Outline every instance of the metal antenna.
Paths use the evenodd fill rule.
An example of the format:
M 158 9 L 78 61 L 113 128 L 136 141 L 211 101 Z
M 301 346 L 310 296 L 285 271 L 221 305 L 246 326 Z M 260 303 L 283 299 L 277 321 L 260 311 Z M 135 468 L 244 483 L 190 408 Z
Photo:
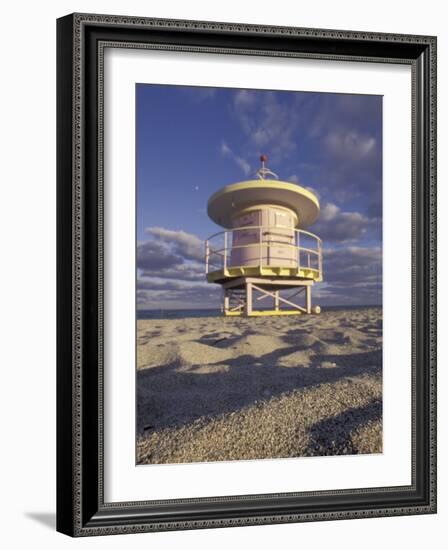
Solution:
M 277 174 L 276 174 L 268 168 L 266 167 L 265 163 L 268 159 L 269 158 L 265 155 L 263 153 L 260 157 L 260 160 L 262 164 L 261 168 L 256 172 L 257 177 L 262 180 L 266 179 L 266 176 L 272 176 L 276 179 L 279 179 Z

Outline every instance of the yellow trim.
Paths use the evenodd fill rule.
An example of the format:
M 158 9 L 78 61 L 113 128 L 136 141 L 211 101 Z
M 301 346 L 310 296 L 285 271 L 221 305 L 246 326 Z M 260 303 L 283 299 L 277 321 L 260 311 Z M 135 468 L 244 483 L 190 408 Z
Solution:
M 300 315 L 305 314 L 297 309 L 297 311 L 293 310 L 252 310 L 252 312 L 248 317 L 269 316 L 295 315 Z M 231 312 L 224 312 L 224 316 L 246 316 L 245 311 L 233 311 Z
M 213 194 L 209 199 L 209 204 L 220 196 L 237 191 L 245 189 L 251 189 L 256 185 L 262 188 L 267 188 L 287 190 L 303 195 L 313 201 L 320 211 L 320 204 L 315 194 L 303 187 L 299 185 L 287 182 L 276 180 L 263 180 L 257 179 L 255 180 L 249 180 L 242 182 L 231 184 L 224 187 Z
M 307 199 L 313 203 L 317 209 L 317 214 L 311 222 L 305 222 L 307 225 L 314 222 L 320 211 L 320 206 L 319 201 L 315 194 L 303 187 L 293 183 L 276 180 L 263 180 L 258 179 L 254 180 L 249 180 L 228 185 L 214 193 L 208 200 L 208 212 L 213 221 L 225 227 L 229 227 L 230 213 L 222 213 L 225 218 L 224 222 L 217 221 L 210 213 L 211 206 L 216 203 L 217 200 L 221 199 L 227 195 L 231 195 L 238 192 L 247 190 L 264 189 L 268 189 L 276 191 L 287 191 L 299 197 Z M 298 214 L 299 222 L 301 217 L 293 206 L 281 204 L 283 199 L 279 198 L 279 202 L 278 206 L 283 206 L 286 208 L 290 208 Z M 250 201 L 254 203 L 259 201 Z
M 251 267 L 243 266 L 231 267 L 224 270 L 219 270 L 207 273 L 207 278 L 208 282 L 212 282 L 221 281 L 225 279 L 241 277 L 242 276 L 250 277 L 257 276 L 263 276 L 295 278 L 295 277 L 299 278 L 310 279 L 316 282 L 321 282 L 322 280 L 317 269 L 280 267 L 267 267 L 253 266 Z

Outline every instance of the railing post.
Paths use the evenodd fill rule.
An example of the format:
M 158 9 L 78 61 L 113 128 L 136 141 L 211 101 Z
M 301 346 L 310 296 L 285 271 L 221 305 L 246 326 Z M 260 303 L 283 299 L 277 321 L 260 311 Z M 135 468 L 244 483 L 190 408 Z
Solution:
M 319 274 L 322 279 L 323 277 L 323 272 L 322 255 L 322 243 L 320 239 L 319 242 Z
M 224 231 L 224 253 L 223 266 L 224 272 L 227 268 L 227 231 Z
M 242 228 L 237 228 L 220 232 L 205 240 L 205 273 L 207 274 L 217 269 L 222 269 L 227 272 L 231 263 L 228 254 L 231 236 L 233 232 L 238 230 L 253 231 L 258 228 L 259 232 L 259 262 L 260 274 L 264 263 L 263 257 L 264 251 L 263 247 L 266 246 L 266 264 L 268 267 L 270 260 L 269 248 L 271 244 L 279 246 L 292 246 L 293 243 L 283 244 L 283 241 L 272 241 L 268 240 L 271 233 L 267 232 L 267 239 L 265 242 L 263 230 L 267 226 L 250 226 Z M 302 251 L 301 242 L 302 235 L 307 235 L 315 241 L 314 245 L 304 246 L 303 251 L 307 257 L 303 263 L 305 269 L 311 269 L 318 272 L 319 278 L 323 280 L 323 248 L 321 239 L 311 233 L 294 228 L 294 244 L 297 250 L 296 269 L 300 271 L 302 262 L 301 255 Z M 209 240 L 224 235 L 223 242 L 224 240 L 223 249 L 214 250 Z M 244 245 L 236 245 L 236 248 L 245 248 L 249 247 L 251 251 L 256 246 L 256 242 L 251 238 L 251 243 Z M 214 263 L 210 259 L 212 255 L 217 255 L 222 263 L 220 266 Z M 311 254 L 317 255 L 317 264 L 315 267 L 311 259 Z

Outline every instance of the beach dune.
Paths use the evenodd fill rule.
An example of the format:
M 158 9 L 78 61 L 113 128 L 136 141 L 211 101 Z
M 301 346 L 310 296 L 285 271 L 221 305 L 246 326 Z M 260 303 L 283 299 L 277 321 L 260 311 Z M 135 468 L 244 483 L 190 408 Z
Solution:
M 137 328 L 137 464 L 195 462 L 369 453 L 380 453 L 382 449 L 382 331 L 381 308 L 367 308 L 325 311 L 321 315 L 247 318 L 206 317 L 138 320 Z

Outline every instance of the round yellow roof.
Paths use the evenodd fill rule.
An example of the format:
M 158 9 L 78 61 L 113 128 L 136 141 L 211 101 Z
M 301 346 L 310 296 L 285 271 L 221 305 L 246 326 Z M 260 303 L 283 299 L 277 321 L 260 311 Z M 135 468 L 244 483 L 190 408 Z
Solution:
M 241 210 L 248 207 L 267 204 L 281 206 L 291 209 L 297 214 L 299 222 L 298 227 L 303 228 L 312 224 L 318 217 L 320 208 L 318 199 L 312 192 L 296 184 L 276 180 L 256 179 L 233 184 L 226 186 L 215 193 L 209 198 L 207 211 L 210 218 L 217 224 L 227 228 L 232 228 L 232 217 Z

